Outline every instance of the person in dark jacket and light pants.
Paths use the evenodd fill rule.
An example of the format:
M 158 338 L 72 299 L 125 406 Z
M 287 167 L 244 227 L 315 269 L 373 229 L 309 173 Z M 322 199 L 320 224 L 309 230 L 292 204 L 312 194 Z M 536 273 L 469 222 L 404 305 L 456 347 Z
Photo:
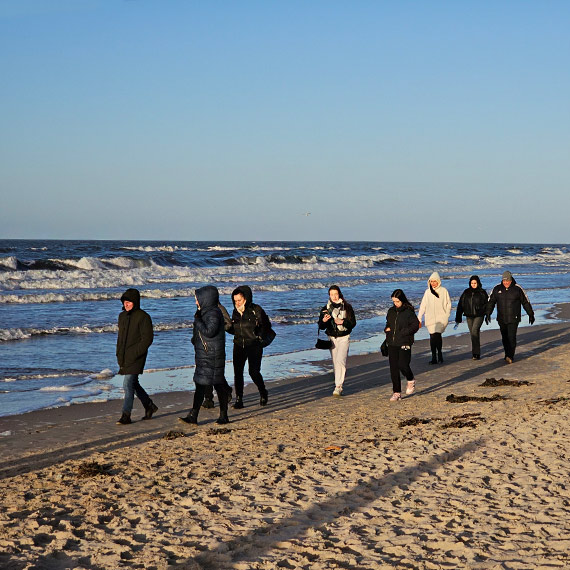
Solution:
M 404 292 L 400 289 L 396 289 L 391 295 L 393 306 L 388 310 L 385 329 L 391 378 L 393 386 L 393 394 L 389 401 L 397 401 L 401 399 L 401 373 L 407 378 L 406 394 L 410 395 L 414 393 L 416 386 L 413 372 L 410 367 L 411 357 L 411 348 L 414 341 L 414 335 L 418 331 L 420 324 L 412 305 L 408 301 Z
M 244 371 L 246 362 L 248 362 L 248 371 L 252 380 L 259 390 L 261 407 L 268 403 L 268 393 L 261 372 L 261 368 L 263 352 L 263 331 L 271 328 L 269 318 L 261 306 L 253 303 L 253 296 L 251 288 L 245 284 L 236 288 L 232 293 L 232 299 L 234 307 L 231 319 L 232 323 L 227 332 L 234 335 L 233 357 L 234 377 L 234 386 L 236 393 L 236 401 L 233 407 L 237 409 L 243 409 Z
M 153 327 L 151 317 L 140 308 L 140 292 L 136 289 L 130 288 L 123 293 L 121 300 L 123 307 L 118 319 L 118 333 L 116 351 L 116 355 L 119 368 L 119 374 L 125 375 L 123 384 L 124 392 L 124 400 L 121 418 L 117 422 L 117 424 L 130 424 L 135 393 L 145 408 L 144 420 L 149 420 L 158 409 L 140 384 L 138 378 L 143 371 L 147 356 L 148 350 L 153 341 Z
M 333 396 L 338 397 L 342 396 L 344 382 L 346 371 L 346 363 L 349 350 L 350 334 L 352 330 L 356 325 L 356 319 L 354 311 L 351 305 L 345 300 L 339 287 L 334 285 L 328 289 L 329 297 L 329 302 L 320 310 L 318 325 L 320 329 L 325 331 L 332 343 L 332 346 L 330 350 L 332 359 L 335 379 L 335 388 L 333 392 Z
M 486 310 L 485 320 L 488 324 L 491 320 L 491 316 L 496 304 L 497 308 L 497 320 L 500 328 L 505 354 L 505 360 L 508 364 L 512 364 L 514 358 L 516 346 L 516 338 L 518 325 L 521 320 L 521 305 L 528 315 L 531 326 L 535 322 L 534 312 L 529 300 L 523 288 L 517 284 L 510 271 L 505 271 L 502 276 L 502 281 L 500 285 L 495 286 L 489 298 Z
M 480 359 L 480 331 L 486 312 L 488 297 L 487 293 L 482 287 L 481 281 L 477 275 L 472 275 L 469 281 L 469 287 L 465 289 L 460 298 L 457 307 L 455 321 L 459 325 L 462 321 L 462 315 L 466 315 L 467 325 L 471 336 L 472 350 L 472 358 L 476 360 Z
M 222 424 L 229 423 L 228 414 L 228 392 L 225 377 L 225 337 L 224 318 L 219 306 L 219 294 L 216 287 L 209 285 L 196 289 L 196 304 L 198 308 L 195 314 L 192 337 L 191 341 L 195 350 L 195 369 L 194 378 L 195 390 L 192 408 L 186 417 L 178 418 L 183 422 L 196 425 L 199 411 L 203 401 L 207 386 L 213 386 L 217 394 L 220 407 L 220 413 L 217 423 Z

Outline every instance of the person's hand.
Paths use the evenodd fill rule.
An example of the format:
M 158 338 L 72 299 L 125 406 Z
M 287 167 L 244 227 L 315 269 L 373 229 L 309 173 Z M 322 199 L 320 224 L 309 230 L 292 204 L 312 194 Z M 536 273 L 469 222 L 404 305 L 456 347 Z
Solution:
M 386 332 L 390 332 L 391 329 L 388 327 L 383 330 Z
M 329 321 L 331 319 L 331 315 L 327 313 L 327 314 L 324 315 L 322 319 L 325 323 Z
M 457 318 L 455 322 L 458 326 L 462 321 L 462 319 L 461 318 L 457 320 Z
M 334 320 L 335 324 L 339 325 L 343 325 L 344 319 L 338 319 L 338 318 Z
M 534 315 L 530 316 L 529 317 L 529 324 L 532 325 L 534 324 L 535 320 L 535 319 Z
M 421 319 L 420 321 L 418 318 L 419 323 L 419 327 L 417 328 L 421 329 L 422 325 Z
M 485 322 L 487 325 L 490 324 L 491 320 L 491 317 L 488 315 L 486 315 L 485 318 Z

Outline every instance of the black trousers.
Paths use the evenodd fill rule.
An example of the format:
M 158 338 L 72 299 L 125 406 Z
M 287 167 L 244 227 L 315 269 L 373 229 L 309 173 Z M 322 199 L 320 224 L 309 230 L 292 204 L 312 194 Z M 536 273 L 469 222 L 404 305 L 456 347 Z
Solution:
M 216 390 L 220 407 L 220 411 L 227 411 L 228 407 L 228 400 L 227 383 L 222 384 L 216 384 L 212 387 Z M 193 403 L 193 410 L 199 411 L 204 399 L 207 390 L 213 388 L 210 386 L 196 384 Z
M 430 333 L 430 346 L 432 354 L 435 355 L 437 350 L 438 354 L 442 352 L 442 333 Z
M 244 370 L 246 362 L 248 362 L 248 371 L 251 378 L 259 390 L 260 394 L 265 394 L 266 390 L 263 378 L 261 372 L 261 365 L 263 353 L 263 349 L 259 344 L 243 347 L 234 344 L 233 355 L 234 379 L 234 385 L 236 392 L 236 397 L 243 397 L 244 383 Z
M 505 353 L 505 357 L 514 358 L 516 346 L 516 340 L 518 325 L 518 323 L 512 323 L 508 324 L 500 324 L 500 328 L 502 339 L 502 341 Z
M 390 371 L 393 387 L 393 392 L 401 393 L 401 372 L 409 382 L 414 379 L 414 375 L 410 367 L 411 357 L 411 349 L 402 349 L 401 347 L 389 345 L 388 348 L 388 354 Z
M 206 399 L 213 400 L 213 396 L 214 386 L 210 385 L 206 385 L 205 388 L 204 398 Z M 224 383 L 222 384 L 226 389 L 228 393 L 232 390 L 230 386 L 227 382 L 228 381 L 224 379 Z
M 480 355 L 480 329 L 483 323 L 484 317 L 466 317 L 468 328 L 470 332 L 472 347 L 472 355 Z

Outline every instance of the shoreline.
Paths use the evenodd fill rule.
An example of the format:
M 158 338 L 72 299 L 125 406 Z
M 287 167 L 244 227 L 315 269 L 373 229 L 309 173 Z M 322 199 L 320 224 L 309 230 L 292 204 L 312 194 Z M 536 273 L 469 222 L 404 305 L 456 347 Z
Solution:
M 513 365 L 504 364 L 498 330 L 482 332 L 483 359 L 472 362 L 468 336 L 448 337 L 442 366 L 427 365 L 427 340 L 416 343 L 412 364 L 418 383 L 418 393 L 392 404 L 387 360 L 376 354 L 351 357 L 347 373 L 345 397 L 332 399 L 332 373 L 273 384 L 267 408 L 258 407 L 256 394 L 249 389 L 244 410 L 230 412 L 230 425 L 216 426 L 217 410 L 201 410 L 198 426 L 186 426 L 176 421 L 177 415 L 187 410 L 191 397 L 188 392 L 164 394 L 157 398 L 160 409 L 151 421 L 115 426 L 120 403 L 82 404 L 16 416 L 13 436 L 0 439 L 0 447 L 6 460 L 0 474 L 5 483 L 0 491 L 2 524 L 0 567 L 92 570 L 112 567 L 187 570 L 271 568 L 310 569 L 404 567 L 418 570 L 511 568 L 564 567 L 569 563 L 568 547 L 570 491 L 567 484 L 567 445 L 570 433 L 569 323 L 520 328 L 516 359 Z M 456 403 L 445 401 L 450 394 L 479 397 L 504 396 L 504 400 Z M 489 377 L 528 382 L 519 386 L 480 387 Z M 79 475 L 89 465 L 99 467 L 99 473 Z

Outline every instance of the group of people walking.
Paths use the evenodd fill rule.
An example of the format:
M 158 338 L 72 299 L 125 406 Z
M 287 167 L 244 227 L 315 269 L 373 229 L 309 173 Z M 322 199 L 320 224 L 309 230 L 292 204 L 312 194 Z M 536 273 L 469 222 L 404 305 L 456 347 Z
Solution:
M 211 285 L 196 289 L 196 310 L 191 341 L 195 350 L 194 394 L 193 405 L 187 416 L 178 419 L 196 425 L 200 407 L 213 407 L 213 390 L 217 393 L 220 411 L 217 424 L 229 423 L 228 406 L 232 399 L 232 389 L 225 377 L 225 333 L 233 334 L 233 358 L 235 398 L 234 409 L 243 409 L 244 371 L 247 362 L 250 376 L 259 391 L 261 407 L 268 403 L 268 392 L 261 373 L 263 350 L 274 336 L 268 316 L 260 306 L 254 303 L 251 288 L 244 284 L 232 292 L 233 311 L 231 317 L 220 302 L 217 288 Z M 406 394 L 411 396 L 416 391 L 416 382 L 410 366 L 414 336 L 424 323 L 430 335 L 431 359 L 429 363 L 434 365 L 443 363 L 442 336 L 449 322 L 452 305 L 450 295 L 435 271 L 430 277 L 417 314 L 401 288 L 390 294 L 393 305 L 387 312 L 385 330 L 390 372 L 393 388 L 392 401 L 400 401 L 402 393 L 401 375 L 407 379 Z M 488 296 L 476 274 L 471 277 L 457 304 L 455 323 L 459 324 L 465 315 L 471 338 L 473 360 L 481 359 L 480 330 L 484 320 L 488 325 L 495 307 L 507 364 L 512 364 L 515 354 L 517 329 L 521 319 L 521 306 L 527 312 L 530 324 L 534 323 L 534 312 L 525 292 L 509 271 L 504 271 L 501 281 Z M 116 353 L 120 374 L 124 375 L 124 404 L 118 424 L 130 424 L 135 394 L 146 409 L 143 420 L 149 420 L 158 409 L 139 382 L 153 337 L 151 317 L 140 308 L 140 292 L 129 288 L 121 297 L 123 308 L 118 320 L 119 328 Z M 351 332 L 357 324 L 354 309 L 345 299 L 340 288 L 334 284 L 328 289 L 329 299 L 319 312 L 318 326 L 329 338 L 335 385 L 333 396 L 342 397 Z

